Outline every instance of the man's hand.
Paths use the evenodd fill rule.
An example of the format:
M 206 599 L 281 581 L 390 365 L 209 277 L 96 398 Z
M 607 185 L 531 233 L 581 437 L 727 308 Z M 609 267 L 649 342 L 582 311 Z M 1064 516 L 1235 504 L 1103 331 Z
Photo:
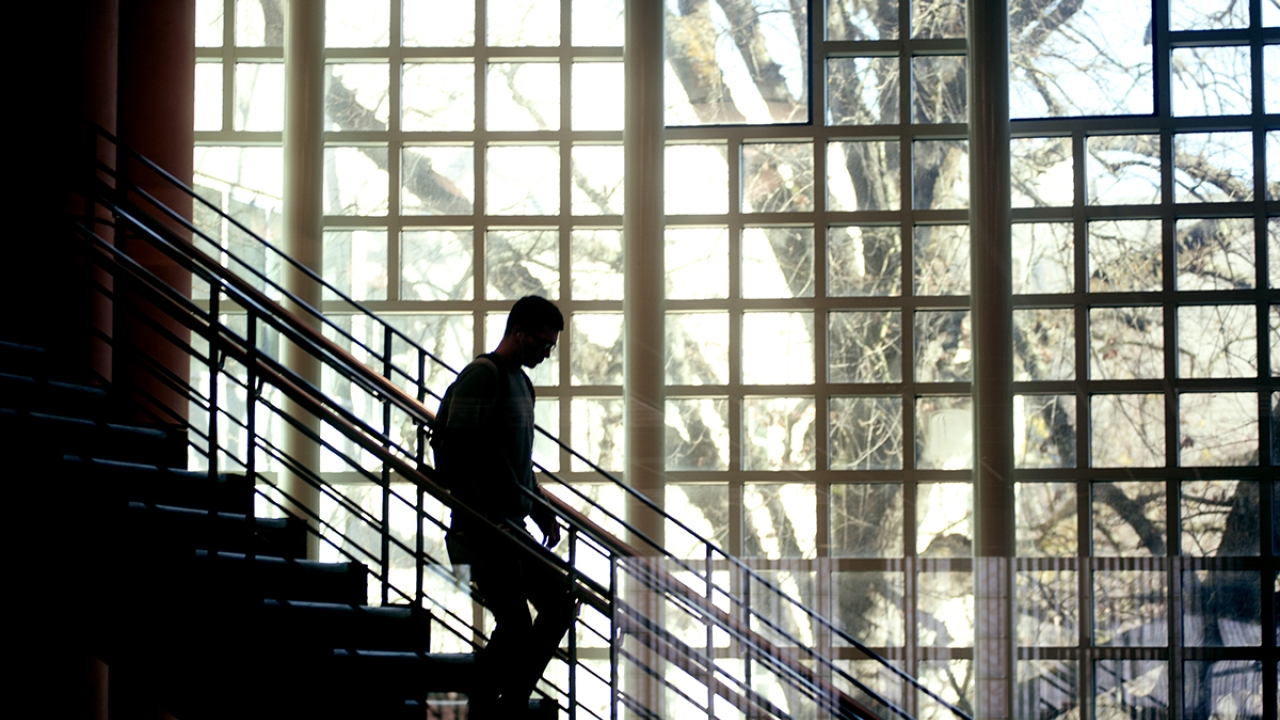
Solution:
M 561 531 L 559 526 L 553 513 L 544 510 L 541 512 L 536 512 L 532 514 L 532 518 L 544 537 L 542 543 L 546 547 L 550 549 L 556 547 L 560 541 L 561 537 Z

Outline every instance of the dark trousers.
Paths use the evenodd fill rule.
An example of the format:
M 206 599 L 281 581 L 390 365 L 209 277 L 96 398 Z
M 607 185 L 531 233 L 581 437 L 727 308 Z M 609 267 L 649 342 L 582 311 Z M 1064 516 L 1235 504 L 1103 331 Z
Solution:
M 478 655 L 479 681 L 470 696 L 473 713 L 490 710 L 503 716 L 522 715 L 539 679 L 574 620 L 575 604 L 569 592 L 566 577 L 519 549 L 510 539 L 493 537 L 477 531 L 459 532 L 455 529 L 447 535 L 447 546 L 452 563 L 470 565 L 472 580 L 494 618 L 495 626 L 486 648 Z M 536 620 L 529 611 L 530 603 L 537 610 Z M 510 533 L 524 533 L 523 529 L 509 529 Z

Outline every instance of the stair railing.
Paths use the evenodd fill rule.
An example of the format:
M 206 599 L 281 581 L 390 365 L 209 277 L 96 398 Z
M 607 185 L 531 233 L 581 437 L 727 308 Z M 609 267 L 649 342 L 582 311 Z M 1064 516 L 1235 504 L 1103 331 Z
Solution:
M 380 513 L 365 513 L 383 518 L 379 553 L 365 552 L 386 562 L 395 543 L 386 527 L 393 499 L 415 509 L 415 516 L 425 521 L 425 494 L 456 511 L 446 494 L 429 479 L 424 440 L 433 415 L 423 405 L 427 396 L 438 397 L 426 384 L 428 365 L 453 369 L 304 266 L 285 255 L 143 157 L 120 146 L 116 166 L 95 162 L 92 196 L 112 209 L 118 219 L 198 274 L 208 287 L 209 317 L 216 318 L 224 295 L 249 324 L 248 341 L 218 318 L 217 342 L 228 345 L 234 335 L 243 351 L 223 354 L 261 373 L 254 382 L 239 383 L 251 405 L 266 406 L 326 449 L 326 459 L 336 459 L 382 489 Z M 881 696 L 823 655 L 804 645 L 782 623 L 783 612 L 761 612 L 761 605 L 774 605 L 854 648 L 915 694 L 905 702 L 963 718 L 968 716 L 808 608 L 649 500 L 540 428 L 541 433 L 671 525 L 695 538 L 706 551 L 697 566 L 673 555 L 618 514 L 543 468 L 570 502 L 551 499 L 570 539 L 561 555 L 566 576 L 608 594 L 610 629 L 606 637 L 595 625 L 570 636 L 568 655 L 576 655 L 578 635 L 603 637 L 609 657 L 610 716 L 620 703 L 636 713 L 642 705 L 618 685 L 618 665 L 624 661 L 652 674 L 665 693 L 681 698 L 709 716 L 720 698 L 747 712 L 787 718 L 787 712 L 752 688 L 764 674 L 789 693 L 789 702 L 808 701 L 834 717 L 873 717 L 864 705 L 877 707 L 883 716 L 909 717 L 904 707 Z M 383 337 L 375 348 L 294 296 L 260 268 L 247 263 L 159 201 L 128 174 L 142 172 L 153 182 L 179 188 L 231 227 L 339 298 Z M 258 348 L 265 329 L 311 349 L 331 371 L 381 405 L 381 422 L 330 402 L 316 387 L 295 377 Z M 338 428 L 346 447 L 301 425 L 263 397 L 258 387 L 269 370 L 293 390 L 292 399 L 325 414 L 326 427 Z M 631 592 L 661 596 L 666 615 L 680 617 L 681 623 L 659 622 L 616 595 L 621 583 Z M 705 698 L 695 698 L 672 682 L 646 656 L 659 656 L 687 673 L 706 689 Z M 222 420 L 250 435 L 259 449 L 279 466 L 287 463 L 277 444 L 253 429 L 256 409 L 244 421 Z M 417 532 L 411 555 L 417 559 L 415 603 L 424 603 L 423 566 L 443 566 L 442 559 L 427 552 L 423 532 Z M 637 547 L 623 543 L 577 511 L 572 505 L 628 533 Z M 416 502 L 399 496 L 391 488 L 391 473 L 417 483 Z M 293 300 L 292 306 L 323 328 L 321 333 L 274 306 L 277 299 Z M 702 626 L 701 643 L 691 643 L 669 629 L 676 625 Z M 380 574 L 382 602 L 404 594 L 392 588 L 389 570 Z M 311 469 L 290 467 L 314 486 L 333 488 Z M 217 432 L 205 432 L 211 467 L 218 465 Z M 618 627 L 642 641 L 639 651 L 622 647 Z M 741 657 L 725 663 L 726 641 Z M 570 671 L 567 694 L 572 698 L 578 674 Z M 431 518 L 436 536 L 443 534 L 443 518 Z M 373 359 L 372 367 L 355 359 L 348 349 Z M 210 410 L 209 429 L 215 429 L 221 412 Z M 396 359 L 397 346 L 410 357 L 407 364 Z M 727 572 L 732 580 L 728 587 L 714 578 Z M 246 465 L 254 472 L 255 453 L 249 452 Z M 209 353 L 210 377 L 219 375 Z M 764 639 L 763 633 L 782 643 L 781 648 Z M 373 460 L 381 475 L 365 468 Z M 273 500 L 284 507 L 296 498 Z M 94 133 L 114 143 L 104 131 Z

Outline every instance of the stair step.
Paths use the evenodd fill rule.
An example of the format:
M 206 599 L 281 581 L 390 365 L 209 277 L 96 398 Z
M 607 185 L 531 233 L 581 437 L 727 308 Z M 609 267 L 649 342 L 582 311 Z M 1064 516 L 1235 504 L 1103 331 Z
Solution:
M 427 693 L 457 691 L 464 691 L 480 678 L 475 677 L 475 654 L 436 654 L 400 651 L 334 649 L 333 654 L 337 674 L 348 682 L 376 690 L 376 694 L 385 697 L 397 697 L 403 700 L 424 699 Z
M 305 558 L 307 549 L 307 530 L 304 522 L 294 517 L 273 519 L 223 512 L 210 514 L 208 510 L 137 502 L 132 500 L 123 506 L 124 538 L 137 546 L 162 545 L 171 552 L 184 548 L 216 548 L 222 551 L 258 554 L 288 558 Z
M 107 420 L 110 416 L 110 399 L 108 393 L 101 388 L 62 382 L 37 379 L 33 377 L 0 372 L 0 404 L 9 409 L 23 411 L 36 411 L 48 414 L 92 420 Z
M 358 563 L 330 563 L 263 555 L 247 556 L 242 553 L 202 550 L 195 550 L 197 581 L 217 594 L 234 593 L 242 597 L 272 598 L 358 605 L 367 602 L 367 567 Z
M 316 636 L 315 629 L 323 627 L 322 642 L 332 647 L 357 647 L 366 649 L 412 651 L 428 648 L 430 644 L 431 615 L 427 612 L 406 607 L 371 606 L 287 600 L 268 599 L 263 601 L 263 611 L 267 625 L 282 635 Z
M 248 514 L 253 512 L 253 487 L 247 476 L 236 474 L 218 474 L 212 481 L 207 472 L 185 470 L 146 464 L 72 456 L 63 456 L 60 469 L 64 476 L 76 477 L 84 480 L 82 491 L 90 494 L 96 498 L 111 497 L 183 507 L 210 508 L 231 513 Z
M 143 463 L 159 463 L 169 467 L 181 467 L 186 465 L 186 438 L 171 431 L 65 417 L 37 412 L 17 411 L 0 407 L 0 430 L 44 461 L 53 460 L 68 455 L 85 458 L 96 458 Z
M 50 367 L 50 362 L 48 352 L 42 348 L 4 341 L 0 341 L 0 372 L 33 377 L 43 377 Z

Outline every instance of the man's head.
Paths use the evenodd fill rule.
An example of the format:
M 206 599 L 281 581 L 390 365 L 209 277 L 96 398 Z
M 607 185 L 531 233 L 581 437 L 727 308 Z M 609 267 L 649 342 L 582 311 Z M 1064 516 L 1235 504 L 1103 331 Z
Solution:
M 537 296 L 526 296 L 516 302 L 509 313 L 502 346 L 508 348 L 522 365 L 532 368 L 548 357 L 558 341 L 558 336 L 564 327 L 563 314 L 550 300 Z

